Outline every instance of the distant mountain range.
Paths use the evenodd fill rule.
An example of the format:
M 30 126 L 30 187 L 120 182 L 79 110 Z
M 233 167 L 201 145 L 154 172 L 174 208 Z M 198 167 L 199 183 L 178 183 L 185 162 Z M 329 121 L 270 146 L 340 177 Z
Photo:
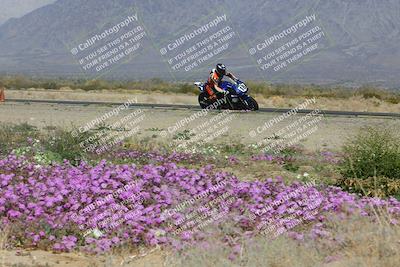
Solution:
M 0 0 L 0 25 L 10 18 L 17 18 L 22 16 L 38 8 L 49 4 L 55 2 L 55 0 Z
M 256 0 L 250 1 L 240 0 L 202 1 L 154 0 L 149 1 L 115 0 L 100 1 L 96 0 L 59 0 L 54 3 L 38 9 L 19 18 L 9 20 L 0 26 L 0 73 L 7 74 L 22 73 L 37 76 L 95 77 L 122 79 L 143 79 L 155 77 L 172 80 L 190 80 L 205 79 L 208 69 L 218 61 L 224 62 L 243 79 L 261 79 L 277 82 L 362 84 L 369 83 L 394 87 L 400 86 L 400 1 L 394 0 Z M 106 71 L 85 71 L 79 62 L 83 57 L 109 43 L 117 37 L 134 29 L 138 24 L 145 33 L 137 51 L 106 67 Z M 175 71 L 172 67 L 178 61 L 171 58 L 186 52 L 188 48 L 224 28 L 234 32 L 227 48 L 210 59 L 206 59 L 189 71 Z M 268 58 L 281 62 L 303 52 L 302 56 L 294 60 L 280 71 L 273 71 L 273 66 L 266 72 L 260 67 L 269 61 L 264 59 L 259 66 L 257 61 L 286 44 L 288 58 L 282 56 L 280 61 L 274 55 Z M 295 53 L 290 54 L 289 43 L 314 28 L 323 33 L 321 38 L 307 46 L 317 43 L 316 50 L 310 49 L 305 52 L 305 45 Z M 208 34 L 200 33 L 196 30 L 225 14 L 228 19 L 215 26 L 211 26 Z M 80 50 L 79 46 L 91 38 L 103 34 L 104 38 L 88 49 Z M 167 44 L 172 44 L 181 37 L 186 38 L 184 44 L 175 49 L 169 50 Z M 139 20 L 125 27 L 120 23 L 135 13 Z M 303 27 L 300 22 L 314 14 L 316 19 Z M 114 26 L 120 24 L 120 33 L 111 33 Z M 274 35 L 276 39 L 271 46 L 265 45 Z M 159 51 L 167 47 L 167 53 L 164 57 Z M 11 1 L 1 0 L 8 8 Z M 47 2 L 43 1 L 25 1 L 38 4 Z M 193 33 L 193 40 L 186 36 Z M 303 44 L 307 37 L 296 45 Z M 73 48 L 79 50 L 72 53 Z

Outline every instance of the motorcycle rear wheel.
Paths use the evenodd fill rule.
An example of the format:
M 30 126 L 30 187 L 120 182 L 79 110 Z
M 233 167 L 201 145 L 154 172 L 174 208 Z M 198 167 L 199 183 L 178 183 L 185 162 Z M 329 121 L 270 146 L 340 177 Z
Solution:
M 201 108 L 204 109 L 205 109 L 211 104 L 209 99 L 208 98 L 208 94 L 204 92 L 202 92 L 198 97 L 198 101 Z

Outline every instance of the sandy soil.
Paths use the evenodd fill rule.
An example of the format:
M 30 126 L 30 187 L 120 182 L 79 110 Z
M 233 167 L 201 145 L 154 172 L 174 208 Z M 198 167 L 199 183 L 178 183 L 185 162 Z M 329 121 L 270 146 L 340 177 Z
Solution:
M 30 267 L 54 267 L 113 267 L 117 266 L 122 267 L 159 267 L 164 265 L 165 257 L 165 253 L 159 250 L 150 251 L 146 254 L 113 254 L 97 256 L 96 257 L 79 253 L 54 253 L 46 251 L 36 250 L 31 251 L 25 250 L 0 250 L 0 267 L 9 267 L 13 266 Z
M 144 94 L 143 91 L 91 91 L 87 92 L 82 90 L 48 90 L 31 89 L 27 90 L 6 90 L 6 98 L 30 99 L 73 100 L 77 100 L 115 102 L 124 102 L 133 97 L 137 97 L 139 103 L 174 104 L 190 104 L 197 105 L 197 96 L 193 95 L 154 93 Z M 400 104 L 391 104 L 375 98 L 367 99 L 360 97 L 352 97 L 348 99 L 318 98 L 316 103 L 311 107 L 320 109 L 331 110 L 377 112 L 389 112 L 400 113 Z M 255 97 L 261 107 L 273 107 L 282 108 L 295 107 L 300 102 L 304 101 L 305 97 L 293 97 L 289 98 L 284 96 L 275 96 L 268 98 L 256 95 Z
M 14 250 L 12 251 L 6 251 L 2 250 L 4 251 L 0 251 L 0 267 L 11 266 L 47 266 L 53 266 L 68 267 L 77 266 L 88 267 L 97 265 L 95 258 L 77 254 L 72 253 L 68 253 L 54 254 L 50 252 L 42 251 L 29 251 L 25 250 L 19 251 Z
M 113 110 L 113 107 L 91 105 L 87 106 L 44 104 L 27 104 L 7 102 L 0 106 L 0 123 L 21 123 L 25 122 L 42 128 L 48 126 L 59 126 L 68 128 L 72 126 L 80 127 Z M 362 127 L 369 126 L 377 128 L 386 127 L 392 127 L 400 130 L 400 120 L 393 118 L 341 117 L 325 116 L 314 126 L 318 128 L 315 132 L 298 142 L 310 150 L 317 150 L 324 148 L 336 150 L 350 137 L 357 133 Z M 180 110 L 148 109 L 143 109 L 144 120 L 139 123 L 140 130 L 136 136 L 140 137 L 151 136 L 158 139 L 170 142 L 175 134 L 186 129 L 192 129 L 200 125 L 212 126 L 212 117 L 224 115 L 217 111 L 213 111 L 205 116 L 199 117 L 187 124 L 179 125 L 180 121 L 198 113 L 200 111 Z M 268 121 L 282 114 L 274 113 L 232 112 L 229 116 L 233 116 L 228 124 L 229 130 L 213 139 L 212 142 L 238 141 L 247 144 L 253 144 L 299 121 L 303 115 L 292 116 L 256 135 L 251 138 L 249 132 L 263 126 Z M 136 109 L 123 110 L 118 116 L 112 117 L 105 122 L 109 125 L 136 111 Z M 164 138 L 160 134 L 163 130 L 167 132 Z M 222 121 L 222 117 L 216 121 Z

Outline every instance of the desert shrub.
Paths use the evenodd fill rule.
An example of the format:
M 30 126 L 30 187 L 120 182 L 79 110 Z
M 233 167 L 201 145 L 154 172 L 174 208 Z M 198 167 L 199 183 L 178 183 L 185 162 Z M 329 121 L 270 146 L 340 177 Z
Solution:
M 255 94 L 261 94 L 266 96 L 269 95 L 269 92 L 271 88 L 266 82 L 260 82 L 246 81 L 246 85 L 250 88 L 251 92 Z
M 25 77 L 21 76 L 16 76 L 14 77 L 8 77 L 7 79 L 3 79 L 4 86 L 7 88 L 16 89 L 22 89 L 34 87 L 37 85 L 29 79 Z
M 343 177 L 339 179 L 336 184 L 348 191 L 370 196 L 400 196 L 400 157 L 399 138 L 395 136 L 393 132 L 387 129 L 383 129 L 365 128 L 356 136 L 345 144 L 343 148 L 343 158 L 339 165 L 339 169 Z
M 386 99 L 384 100 L 387 101 L 388 103 L 395 104 L 399 104 L 400 102 L 400 95 L 392 95 L 394 96 L 390 96 Z
M 368 87 L 361 87 L 358 93 L 363 96 L 363 98 L 367 99 L 371 98 L 375 98 L 380 99 L 380 100 L 384 98 L 384 94 L 386 94 L 381 90 L 377 89 Z
M 5 124 L 0 127 L 0 155 L 5 155 L 11 152 L 11 151 L 18 156 L 30 156 L 38 163 L 44 165 L 48 165 L 54 162 L 61 162 L 64 160 L 68 160 L 74 165 L 78 164 L 82 159 L 87 159 L 89 155 L 85 148 L 89 146 L 97 140 L 94 132 L 79 133 L 76 129 L 75 132 L 79 134 L 74 134 L 70 131 L 48 126 L 44 131 L 40 130 L 36 127 L 26 123 L 20 124 Z M 82 141 L 86 141 L 85 146 L 81 146 Z
M 292 146 L 288 147 L 285 147 L 282 151 L 281 149 L 280 154 L 283 160 L 283 168 L 288 171 L 292 172 L 296 172 L 298 171 L 300 167 L 298 162 L 296 160 L 297 155 L 301 152 L 301 151 L 300 147 Z
M 198 92 L 198 88 L 193 85 L 185 83 L 186 84 L 182 84 L 178 85 L 177 92 L 180 93 L 189 94 L 187 93 L 193 94 L 197 94 Z
M 98 79 L 94 80 L 90 80 L 79 78 L 34 78 L 26 76 L 0 76 L 0 84 L 3 83 L 6 88 L 15 89 L 37 88 L 52 89 L 58 89 L 64 87 L 68 87 L 74 89 L 82 89 L 87 91 L 107 89 L 108 90 L 137 90 L 147 92 L 155 92 L 185 94 L 198 94 L 197 88 L 190 83 L 174 82 L 165 81 L 159 78 L 154 78 L 146 80 L 104 80 Z M 358 88 L 351 88 L 339 85 L 326 85 L 324 86 L 316 84 L 273 84 L 263 81 L 258 81 L 244 80 L 250 89 L 251 94 L 267 97 L 276 96 L 299 97 L 323 97 L 341 99 L 347 99 L 353 96 L 358 96 L 367 99 L 375 98 L 391 104 L 396 104 L 400 103 L 400 93 L 395 90 L 389 90 L 369 85 L 365 85 Z
M 44 146 L 44 150 L 43 154 L 51 158 L 63 160 L 68 160 L 71 164 L 75 165 L 79 164 L 81 160 L 87 160 L 88 156 L 88 151 L 85 149 L 96 142 L 98 138 L 96 137 L 95 133 L 91 132 L 85 132 L 80 134 L 78 130 L 74 130 L 74 134 L 70 131 L 61 129 L 59 129 L 50 132 L 43 137 L 48 139 L 43 141 Z
M 42 143 L 37 139 L 29 139 L 31 140 L 28 145 L 24 146 L 21 146 L 17 148 L 12 151 L 17 157 L 23 156 L 33 158 L 34 162 L 40 165 L 49 165 L 53 163 L 58 162 L 58 163 L 62 162 L 62 159 L 60 155 L 51 151 L 44 150 L 43 147 Z
M 396 91 L 392 90 L 388 90 L 380 88 L 378 88 L 370 86 L 362 86 L 356 90 L 355 95 L 359 95 L 366 99 L 374 98 L 393 104 L 398 104 L 400 101 L 400 94 Z
M 150 82 L 154 84 L 161 85 L 165 83 L 161 78 L 152 78 L 151 80 L 150 78 Z
M 109 89 L 110 87 L 109 83 L 105 81 L 101 80 L 88 80 L 90 81 L 86 81 L 84 85 L 83 84 L 82 89 L 88 91 L 92 90 L 96 90 Z
M 220 147 L 221 150 L 224 154 L 229 155 L 242 155 L 247 153 L 250 154 L 252 153 L 252 150 L 248 149 L 248 147 L 244 144 L 243 144 L 238 141 L 239 142 L 234 142 L 226 144 L 221 144 Z
M 376 197 L 380 197 L 380 198 L 392 196 L 397 197 L 395 198 L 400 199 L 400 179 L 392 179 L 385 177 L 371 177 L 367 179 L 352 178 L 348 179 L 349 178 L 342 178 L 337 181 L 338 185 L 347 191 L 367 196 Z
M 370 177 L 384 177 L 400 179 L 400 147 L 399 149 L 400 140 L 389 129 L 378 129 L 367 127 L 362 130 L 357 136 L 347 142 L 343 147 L 344 157 L 341 166 L 341 172 L 345 178 L 357 178 L 366 179 Z
M 58 83 L 54 81 L 49 81 L 41 83 L 40 87 L 42 87 L 44 89 L 58 89 L 60 88 Z

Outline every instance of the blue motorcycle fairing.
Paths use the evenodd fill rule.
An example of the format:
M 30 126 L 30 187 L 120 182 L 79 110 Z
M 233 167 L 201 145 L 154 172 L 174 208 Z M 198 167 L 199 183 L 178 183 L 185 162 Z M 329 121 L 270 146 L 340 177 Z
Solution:
M 225 90 L 226 91 L 230 89 L 234 89 L 234 90 L 238 96 L 245 100 L 246 100 L 250 97 L 245 93 L 243 92 L 238 89 L 238 85 L 227 81 L 221 81 L 219 85 L 221 89 Z

